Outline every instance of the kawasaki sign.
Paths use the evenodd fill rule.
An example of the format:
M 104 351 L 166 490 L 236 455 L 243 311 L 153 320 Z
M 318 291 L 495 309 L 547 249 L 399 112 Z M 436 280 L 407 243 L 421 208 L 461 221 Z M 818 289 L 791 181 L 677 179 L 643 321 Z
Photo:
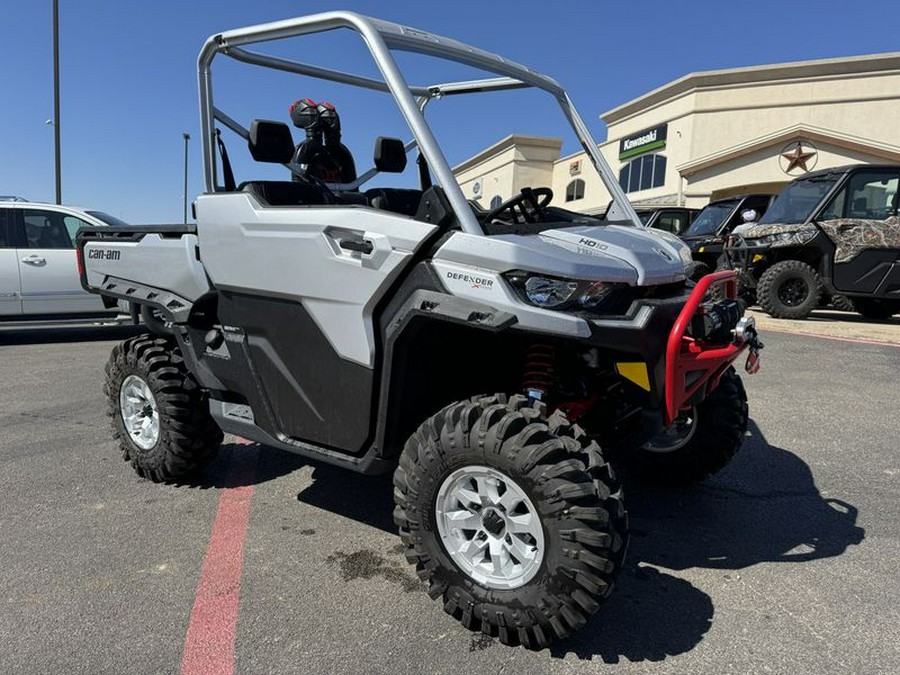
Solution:
M 648 130 L 645 130 L 633 135 L 625 138 L 620 141 L 619 160 L 623 160 L 650 151 L 664 148 L 666 144 L 667 132 L 667 124 L 662 125 Z

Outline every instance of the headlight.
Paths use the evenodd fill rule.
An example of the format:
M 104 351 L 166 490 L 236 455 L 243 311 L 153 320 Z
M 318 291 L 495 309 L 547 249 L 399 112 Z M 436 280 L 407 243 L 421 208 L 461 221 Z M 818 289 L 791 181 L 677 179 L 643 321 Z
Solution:
M 535 276 L 527 279 L 524 285 L 525 295 L 532 304 L 542 307 L 555 308 L 566 304 L 578 292 L 578 284 L 574 282 Z
M 814 238 L 818 230 L 814 227 L 804 229 L 773 233 L 760 238 L 758 241 L 763 244 L 775 247 L 784 247 L 789 246 L 802 245 Z
M 585 280 L 568 280 L 539 275 L 521 271 L 517 271 L 505 275 L 520 296 L 530 304 L 547 309 L 565 309 L 602 311 L 616 305 L 628 288 L 628 284 Z

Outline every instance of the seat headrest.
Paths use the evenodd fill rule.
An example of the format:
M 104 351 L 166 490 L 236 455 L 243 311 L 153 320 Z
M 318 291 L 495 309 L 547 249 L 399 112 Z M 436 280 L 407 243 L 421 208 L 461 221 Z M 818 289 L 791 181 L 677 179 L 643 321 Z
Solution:
M 249 149 L 253 159 L 260 162 L 279 163 L 290 163 L 294 153 L 294 146 L 292 134 L 287 124 L 277 121 L 254 119 L 251 124 L 248 143 Z
M 374 159 L 375 168 L 380 172 L 401 173 L 405 170 L 407 163 L 407 158 L 403 141 L 397 138 L 379 137 L 375 140 Z

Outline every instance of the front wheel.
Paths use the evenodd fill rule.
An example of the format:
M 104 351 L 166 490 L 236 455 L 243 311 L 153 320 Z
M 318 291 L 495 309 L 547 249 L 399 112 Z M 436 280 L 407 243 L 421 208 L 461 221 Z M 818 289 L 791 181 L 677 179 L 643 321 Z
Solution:
M 741 447 L 748 424 L 748 403 L 742 381 L 733 368 L 729 368 L 722 376 L 718 385 L 705 400 L 680 415 L 669 428 L 661 432 L 642 447 L 629 453 L 628 464 L 635 477 L 648 483 L 672 485 L 686 484 L 698 481 L 718 471 L 726 465 Z
M 114 347 L 106 367 L 106 382 L 104 387 L 113 434 L 125 458 L 139 475 L 155 482 L 174 481 L 188 477 L 200 471 L 212 460 L 223 438 L 223 434 L 210 415 L 206 396 L 188 371 L 173 340 L 142 335 L 128 340 Z
M 686 274 L 689 280 L 697 282 L 704 276 L 711 272 L 710 266 L 703 262 L 698 261 L 694 261 L 686 267 Z
M 744 282 L 742 276 L 738 276 L 737 297 L 744 301 L 745 305 L 749 307 L 756 304 L 757 300 L 757 294 L 755 289 L 748 286 Z M 710 299 L 718 300 L 724 298 L 724 287 L 721 283 L 711 287 L 709 293 Z M 725 262 L 721 262 L 716 267 L 715 272 L 728 271 L 734 269 Z
M 540 649 L 582 627 L 612 590 L 624 558 L 627 527 L 620 486 L 597 446 L 559 413 L 547 418 L 545 407 L 520 396 L 498 395 L 454 403 L 427 420 L 407 442 L 394 477 L 395 517 L 408 560 L 416 566 L 418 576 L 429 583 L 429 595 L 443 598 L 444 609 L 469 629 L 497 637 L 502 643 Z
M 822 283 L 817 273 L 810 265 L 798 260 L 784 260 L 771 266 L 761 275 L 757 288 L 757 299 L 762 310 L 775 318 L 796 319 L 806 318 L 818 306 L 823 290 Z

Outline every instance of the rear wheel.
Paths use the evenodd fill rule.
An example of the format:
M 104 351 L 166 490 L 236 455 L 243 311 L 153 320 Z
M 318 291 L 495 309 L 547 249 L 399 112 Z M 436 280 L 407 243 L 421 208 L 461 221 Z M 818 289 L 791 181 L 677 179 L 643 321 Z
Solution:
M 806 263 L 796 260 L 786 260 L 774 264 L 761 275 L 757 288 L 757 297 L 759 305 L 763 310 L 775 318 L 798 319 L 806 318 L 818 305 L 823 289 L 821 281 L 815 270 Z
M 186 368 L 181 355 L 173 340 L 143 335 L 128 340 L 114 347 L 106 367 L 107 380 L 104 387 L 114 436 L 125 458 L 139 475 L 155 482 L 174 481 L 188 477 L 200 471 L 211 461 L 223 439 L 223 435 L 209 413 L 206 397 Z
M 718 385 L 704 401 L 681 414 L 669 428 L 663 431 L 640 448 L 627 454 L 629 467 L 636 478 L 649 483 L 675 485 L 698 481 L 724 467 L 741 447 L 748 424 L 748 407 L 746 394 L 741 380 L 732 367 L 722 375 Z
M 445 610 L 469 629 L 499 638 L 502 643 L 540 649 L 582 627 L 612 590 L 624 558 L 627 527 L 620 486 L 597 446 L 559 412 L 548 418 L 544 406 L 519 396 L 498 395 L 454 403 L 426 421 L 407 442 L 394 477 L 395 517 L 409 562 L 416 566 L 418 576 L 429 583 L 429 596 L 443 600 Z
M 866 318 L 880 320 L 887 319 L 900 312 L 900 302 L 896 301 L 876 299 L 874 298 L 854 298 L 852 301 L 852 306 L 855 311 Z
M 848 297 L 841 294 L 836 294 L 831 296 L 830 301 L 831 306 L 836 310 L 853 312 L 855 310 L 853 302 Z

